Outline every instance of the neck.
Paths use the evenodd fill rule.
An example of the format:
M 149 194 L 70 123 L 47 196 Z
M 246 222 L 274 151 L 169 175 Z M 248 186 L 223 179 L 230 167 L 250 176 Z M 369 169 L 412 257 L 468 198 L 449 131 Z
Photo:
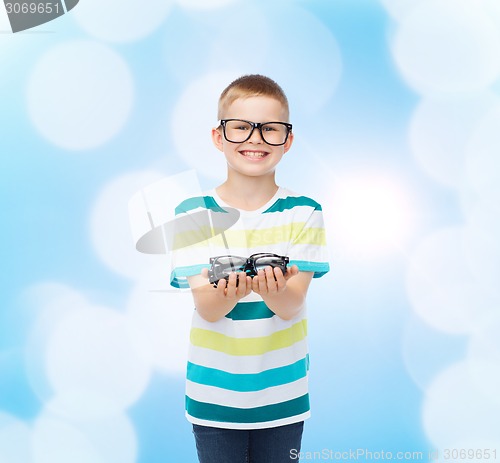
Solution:
M 268 176 L 263 176 L 253 177 L 238 175 L 228 175 L 227 180 L 216 189 L 218 194 L 225 203 L 236 208 L 246 210 L 254 210 L 258 209 L 267 203 L 276 193 L 278 187 L 275 181 L 274 171 L 273 174 Z

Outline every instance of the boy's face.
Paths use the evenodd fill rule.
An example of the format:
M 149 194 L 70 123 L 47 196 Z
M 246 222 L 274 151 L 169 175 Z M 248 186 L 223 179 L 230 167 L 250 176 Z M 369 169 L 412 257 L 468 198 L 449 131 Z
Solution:
M 273 146 L 266 143 L 262 138 L 258 129 L 254 129 L 251 136 L 247 141 L 240 143 L 232 143 L 225 139 L 222 128 L 212 130 L 212 138 L 215 145 L 225 155 L 229 169 L 244 175 L 253 177 L 264 176 L 272 174 L 283 156 L 291 147 L 293 140 L 293 133 L 290 133 L 285 144 L 280 146 Z M 286 114 L 281 103 L 276 99 L 264 96 L 257 96 L 241 99 L 237 99 L 229 106 L 224 115 L 224 119 L 240 119 L 257 123 L 274 122 L 286 122 Z

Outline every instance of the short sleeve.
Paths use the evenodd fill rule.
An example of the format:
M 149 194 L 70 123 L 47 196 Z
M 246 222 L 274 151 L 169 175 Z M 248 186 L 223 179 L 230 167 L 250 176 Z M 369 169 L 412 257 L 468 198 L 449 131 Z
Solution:
M 205 268 L 210 268 L 210 258 L 216 256 L 227 253 L 227 242 L 225 233 L 236 223 L 239 217 L 239 210 L 228 207 L 223 208 L 219 206 L 212 195 L 188 198 L 175 208 L 175 219 L 172 226 L 166 232 L 166 239 L 171 257 L 171 265 L 172 271 L 170 281 L 171 285 L 178 288 L 189 288 L 187 277 L 197 275 Z
M 178 288 L 189 288 L 187 277 L 200 274 L 203 268 L 209 268 L 209 263 L 214 232 L 210 214 L 214 209 L 211 205 L 209 197 L 194 197 L 184 201 L 176 208 L 174 224 L 168 232 L 167 242 L 170 243 L 169 249 L 171 257 L 171 271 L 170 282 L 171 286 Z
M 293 222 L 292 237 L 288 252 L 288 256 L 290 260 L 290 265 L 297 265 L 300 271 L 313 272 L 313 278 L 319 278 L 326 274 L 330 269 L 326 239 L 326 233 L 324 223 L 322 208 L 320 204 L 309 198 L 302 197 L 302 207 L 297 207 L 294 216 Z

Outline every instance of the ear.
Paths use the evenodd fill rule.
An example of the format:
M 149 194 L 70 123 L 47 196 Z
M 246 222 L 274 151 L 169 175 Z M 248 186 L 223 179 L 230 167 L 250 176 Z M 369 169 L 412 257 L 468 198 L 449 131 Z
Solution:
M 211 133 L 212 139 L 214 145 L 218 150 L 223 151 L 223 141 L 222 128 L 213 128 Z
M 287 140 L 285 144 L 284 145 L 284 153 L 286 153 L 291 147 L 293 143 L 294 137 L 294 136 L 293 132 L 290 132 Z

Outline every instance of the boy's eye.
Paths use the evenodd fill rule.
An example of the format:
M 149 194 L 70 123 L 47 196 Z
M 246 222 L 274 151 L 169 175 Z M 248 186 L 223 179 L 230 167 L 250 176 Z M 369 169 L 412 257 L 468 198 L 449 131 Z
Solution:
M 277 128 L 273 126 L 269 126 L 265 125 L 267 126 L 263 126 L 263 130 L 266 132 L 272 132 L 277 131 Z

